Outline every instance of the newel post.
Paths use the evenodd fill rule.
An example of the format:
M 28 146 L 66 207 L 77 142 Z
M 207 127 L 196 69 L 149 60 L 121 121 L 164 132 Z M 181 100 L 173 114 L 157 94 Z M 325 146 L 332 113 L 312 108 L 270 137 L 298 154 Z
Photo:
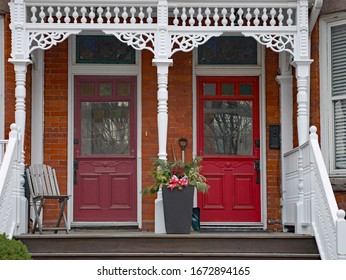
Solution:
M 337 258 L 339 259 L 346 260 L 346 228 L 345 211 L 341 209 L 340 208 L 337 212 L 336 230 L 337 240 Z

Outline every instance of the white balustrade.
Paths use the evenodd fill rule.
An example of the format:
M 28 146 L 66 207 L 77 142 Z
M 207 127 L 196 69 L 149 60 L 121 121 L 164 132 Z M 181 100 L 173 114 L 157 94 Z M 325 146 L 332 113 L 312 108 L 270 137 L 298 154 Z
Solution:
M 18 168 L 20 160 L 20 156 L 21 146 L 19 140 L 20 138 L 17 125 L 13 124 L 11 126 L 11 130 L 8 141 L 1 141 L 1 148 L 6 144 L 6 151 L 1 160 L 2 164 L 0 168 L 0 234 L 5 233 L 10 239 L 15 234 L 25 233 L 23 232 L 19 232 L 18 230 L 22 224 L 25 224 L 25 217 L 19 215 L 20 207 L 19 202 L 17 189 L 19 185 L 19 177 Z
M 173 23 L 174 26 L 205 26 L 203 27 L 221 26 L 225 27 L 230 26 L 246 26 L 250 27 L 271 26 L 284 26 L 289 27 L 293 26 L 294 22 L 293 18 L 296 10 L 293 8 L 275 8 L 241 7 L 214 7 L 211 6 L 207 7 L 174 7 L 169 16 L 174 18 Z
M 239 7 L 223 6 L 214 7 L 210 4 L 209 7 L 197 7 L 191 6 L 187 7 L 174 6 L 174 3 L 169 3 L 169 17 L 173 18 L 171 25 L 176 27 L 181 26 L 192 26 L 215 27 L 220 26 L 224 27 L 231 26 L 243 26 L 254 27 L 269 26 L 290 27 L 294 25 L 294 20 L 296 12 L 295 6 L 289 7 L 249 7 L 243 6 Z M 40 23 L 91 24 L 149 24 L 156 23 L 157 11 L 156 6 L 68 6 L 43 5 L 39 6 L 29 6 L 30 14 L 27 18 L 29 23 Z
M 130 6 L 107 6 L 103 7 L 99 6 L 57 6 L 53 5 L 47 6 L 42 5 L 40 6 L 29 6 L 30 15 L 27 15 L 28 23 L 38 24 L 38 23 L 61 24 L 150 24 L 154 23 L 154 11 L 156 14 L 156 9 L 149 6 L 145 7 L 141 6 L 140 7 Z
M 287 226 L 295 226 L 295 233 L 309 233 L 309 228 L 315 237 L 319 250 L 322 259 L 346 259 L 346 230 L 345 211 L 338 209 L 335 198 L 319 145 L 316 127 L 310 127 L 310 140 L 297 148 L 289 152 L 284 155 L 284 160 L 283 203 L 283 224 Z

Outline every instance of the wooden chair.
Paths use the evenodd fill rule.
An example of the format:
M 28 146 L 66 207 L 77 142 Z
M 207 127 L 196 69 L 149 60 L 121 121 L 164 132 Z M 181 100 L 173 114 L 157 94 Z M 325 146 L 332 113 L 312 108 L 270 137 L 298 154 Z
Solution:
M 58 230 L 64 230 L 69 234 L 65 212 L 64 212 L 67 202 L 70 197 L 69 195 L 61 195 L 59 189 L 58 183 L 57 182 L 55 169 L 50 166 L 43 164 L 35 164 L 26 169 L 26 172 L 35 215 L 35 221 L 33 222 L 32 233 L 35 233 L 36 229 L 38 229 L 41 235 L 43 230 L 54 230 L 56 234 Z M 44 206 L 46 200 L 57 200 L 60 210 L 56 225 L 56 227 L 51 227 L 43 228 L 43 219 L 41 223 L 40 216 Z M 65 226 L 64 228 L 60 226 L 61 219 L 63 219 Z

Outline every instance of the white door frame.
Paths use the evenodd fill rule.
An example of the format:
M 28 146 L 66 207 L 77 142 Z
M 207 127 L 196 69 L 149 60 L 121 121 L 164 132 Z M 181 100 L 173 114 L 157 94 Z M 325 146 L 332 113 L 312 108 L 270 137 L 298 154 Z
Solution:
M 198 57 L 196 49 L 193 53 L 193 127 L 193 156 L 197 156 L 197 83 L 196 85 L 197 76 L 255 76 L 259 77 L 259 84 L 260 128 L 260 151 L 261 173 L 261 223 L 241 223 L 242 227 L 248 225 L 259 227 L 266 229 L 267 227 L 267 187 L 266 180 L 267 182 L 266 173 L 266 101 L 265 78 L 265 48 L 258 44 L 258 65 L 252 66 L 219 66 L 215 65 L 203 66 L 198 66 L 197 61 Z M 241 224 L 239 223 L 231 223 L 235 226 Z M 195 200 L 195 205 L 197 205 L 197 200 Z
M 79 65 L 75 63 L 75 36 L 70 36 L 69 40 L 68 69 L 68 178 L 67 187 L 68 194 L 73 195 L 73 171 L 74 149 L 73 141 L 74 135 L 73 131 L 74 123 L 74 77 L 77 75 L 89 75 L 136 76 L 137 78 L 137 94 L 136 98 L 137 108 L 137 153 L 136 157 L 137 163 L 137 222 L 114 222 L 109 223 L 101 222 L 94 223 L 82 222 L 77 223 L 73 221 L 73 199 L 70 199 L 67 206 L 68 212 L 68 225 L 85 226 L 135 226 L 142 227 L 142 144 L 141 146 L 142 140 L 142 108 L 141 61 L 141 52 L 136 50 L 136 64 L 132 65 L 111 65 L 95 64 L 89 65 L 81 64 Z M 106 35 L 102 33 L 97 33 L 100 35 Z

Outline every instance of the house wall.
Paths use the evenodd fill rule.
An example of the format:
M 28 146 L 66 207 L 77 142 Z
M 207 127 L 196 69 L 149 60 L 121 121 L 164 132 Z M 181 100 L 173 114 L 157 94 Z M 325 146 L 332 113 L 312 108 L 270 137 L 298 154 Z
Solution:
M 280 124 L 280 96 L 279 85 L 275 79 L 278 74 L 277 70 L 279 61 L 279 55 L 271 50 L 266 49 L 265 61 L 266 69 L 265 73 L 266 81 L 266 124 L 266 141 L 267 145 L 266 149 L 267 181 L 267 219 L 268 229 L 278 231 L 282 230 L 281 221 L 280 192 L 281 179 L 280 176 L 280 149 L 269 149 L 269 125 L 275 125 Z
M 67 40 L 45 51 L 44 104 L 44 162 L 55 167 L 59 175 L 58 179 L 62 194 L 67 192 L 68 119 L 68 45 Z M 168 104 L 169 116 L 169 124 L 167 150 L 169 160 L 173 160 L 172 144 L 179 159 L 181 155 L 177 140 L 183 136 L 190 141 L 185 153 L 186 160 L 192 160 L 192 126 L 193 118 L 192 114 L 193 98 L 192 52 L 188 53 L 178 52 L 173 56 L 174 64 L 169 70 L 169 100 Z M 157 157 L 158 148 L 157 141 L 157 86 L 156 67 L 152 66 L 152 53 L 148 51 L 142 51 L 142 58 L 142 149 L 142 188 L 152 185 L 153 181 L 148 171 L 152 168 L 152 160 Z M 267 205 L 268 211 L 267 218 L 269 230 L 281 230 L 280 193 L 280 150 L 272 150 L 267 147 Z M 279 87 L 275 80 L 278 64 L 278 54 L 266 49 L 266 132 L 270 124 L 280 124 Z M 14 121 L 15 101 L 15 83 L 13 65 L 7 62 L 6 67 L 6 109 L 6 129 Z M 143 196 L 142 214 L 143 220 L 142 228 L 145 232 L 154 230 L 154 201 L 156 196 Z M 27 117 L 26 144 L 26 163 L 30 166 L 30 157 L 31 121 L 31 67 L 30 65 L 27 80 L 28 87 L 26 103 Z M 45 221 L 53 223 L 59 210 L 56 205 L 46 203 Z M 7 27 L 6 34 L 6 61 L 10 55 L 10 32 Z M 267 131 L 267 143 L 269 135 Z
M 188 53 L 178 52 L 173 56 L 173 66 L 169 69 L 168 104 L 169 119 L 168 124 L 167 146 L 168 160 L 173 160 L 172 145 L 173 145 L 178 159 L 181 159 L 181 153 L 178 144 L 178 139 L 183 137 L 188 139 L 189 143 L 185 152 L 186 161 L 192 160 L 192 105 L 193 99 L 192 90 L 193 86 L 192 81 L 192 52 Z M 142 115 L 143 125 L 142 146 L 143 188 L 148 187 L 154 183 L 148 171 L 152 169 L 153 159 L 157 158 L 158 149 L 157 118 L 157 88 L 156 67 L 152 66 L 152 54 L 147 51 L 143 51 L 142 56 Z M 147 195 L 143 197 L 143 230 L 154 231 L 154 201 L 157 195 Z
M 323 3 L 323 5 L 321 11 L 321 15 L 330 14 L 328 13 L 333 13 L 337 12 L 346 11 L 346 3 L 345 1 L 335 0 L 324 0 Z
M 68 123 L 68 42 L 67 40 L 45 52 L 44 125 L 44 162 L 53 166 L 57 169 L 60 188 L 64 194 L 67 190 L 66 186 L 67 180 Z M 169 125 L 167 151 L 169 160 L 173 159 L 172 150 L 172 144 L 179 159 L 181 150 L 178 146 L 178 138 L 185 137 L 190 141 L 186 151 L 186 159 L 190 160 L 192 156 L 192 118 L 193 95 L 192 52 L 188 53 L 178 52 L 173 57 L 173 65 L 169 70 Z M 157 84 L 156 67 L 152 66 L 153 53 L 143 50 L 142 55 L 142 170 L 142 188 L 150 186 L 153 182 L 148 171 L 152 168 L 152 160 L 157 157 L 158 148 L 157 141 Z M 277 231 L 281 230 L 280 182 L 280 150 L 272 149 L 266 146 L 267 184 L 267 222 L 269 230 Z M 269 142 L 269 124 L 280 124 L 280 101 L 279 86 L 275 79 L 278 74 L 278 54 L 266 48 L 265 54 L 266 124 L 265 122 L 267 145 Z M 318 34 L 318 23 L 312 33 L 311 54 L 314 61 L 311 67 L 310 124 L 320 127 L 319 111 L 319 101 Z M 10 124 L 14 122 L 15 100 L 15 78 L 12 64 L 6 62 L 5 77 L 5 94 L 6 102 L 5 127 L 7 134 Z M 26 144 L 25 148 L 26 164 L 30 164 L 31 117 L 31 65 L 28 69 L 26 106 L 27 114 Z M 144 231 L 154 231 L 154 201 L 156 196 L 143 196 L 142 212 L 143 222 L 142 227 Z M 11 36 L 9 28 L 9 16 L 5 16 L 5 62 L 10 56 Z M 54 222 L 58 210 L 56 206 L 50 205 L 45 213 L 45 219 Z M 294 93 L 294 112 L 292 121 L 294 125 L 294 135 L 297 135 L 296 122 L 296 102 Z M 336 194 L 339 202 L 346 201 L 345 195 Z M 295 136 L 295 147 L 297 142 L 297 137 Z
M 58 182 L 61 193 L 67 193 L 67 166 L 68 144 L 68 45 L 67 40 L 45 52 L 44 99 L 44 157 L 43 162 L 54 167 L 58 175 Z M 59 209 L 55 203 L 47 201 L 44 214 L 47 222 L 55 222 Z

